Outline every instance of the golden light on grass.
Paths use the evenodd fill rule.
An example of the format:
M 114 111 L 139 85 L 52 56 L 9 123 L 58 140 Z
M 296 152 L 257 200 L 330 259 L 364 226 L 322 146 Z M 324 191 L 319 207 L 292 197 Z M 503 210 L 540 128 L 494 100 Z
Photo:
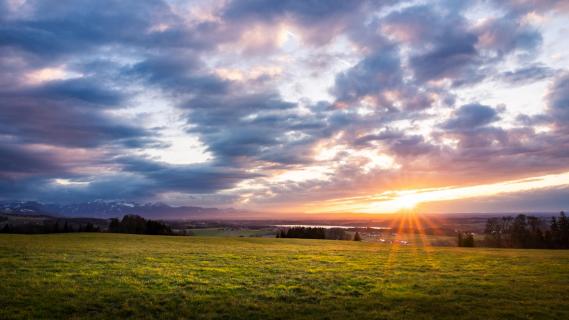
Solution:
M 411 256 L 417 261 L 421 260 L 422 266 L 433 270 L 437 270 L 441 268 L 432 242 L 433 236 L 440 235 L 440 227 L 444 225 L 445 221 L 438 217 L 419 214 L 411 210 L 399 213 L 393 218 L 388 226 L 391 230 L 389 250 L 383 270 L 383 274 L 387 275 L 391 272 L 396 272 L 395 266 L 400 264 L 399 252 L 403 247 L 410 246 L 404 251 Z

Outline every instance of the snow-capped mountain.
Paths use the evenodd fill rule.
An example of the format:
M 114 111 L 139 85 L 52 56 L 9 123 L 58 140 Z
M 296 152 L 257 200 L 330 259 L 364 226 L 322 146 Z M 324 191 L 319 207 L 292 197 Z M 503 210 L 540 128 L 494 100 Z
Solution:
M 121 217 L 126 214 L 137 214 L 149 218 L 164 219 L 205 218 L 217 217 L 227 214 L 236 213 L 237 211 L 233 209 L 206 208 L 202 207 L 186 206 L 175 207 L 162 203 L 149 203 L 141 204 L 134 202 L 96 200 L 82 203 L 63 204 L 51 203 L 43 203 L 32 201 L 4 201 L 0 202 L 0 213 L 30 214 L 42 214 L 63 216 L 70 217 L 87 217 L 102 218 Z

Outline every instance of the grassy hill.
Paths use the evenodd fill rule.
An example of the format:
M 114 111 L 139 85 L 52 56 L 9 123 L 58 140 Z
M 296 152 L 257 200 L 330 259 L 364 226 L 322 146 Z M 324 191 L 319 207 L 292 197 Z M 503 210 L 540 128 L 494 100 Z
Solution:
M 172 237 L 105 234 L 17 235 L 0 235 L 0 319 L 29 318 L 138 318 L 310 319 L 569 319 L 569 251 L 450 248 L 388 245 L 339 241 L 289 239 Z

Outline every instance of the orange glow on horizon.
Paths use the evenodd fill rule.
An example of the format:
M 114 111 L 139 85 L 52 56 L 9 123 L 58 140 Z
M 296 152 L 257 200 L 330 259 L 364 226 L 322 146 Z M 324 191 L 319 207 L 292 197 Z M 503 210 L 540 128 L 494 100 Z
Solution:
M 443 201 L 450 201 L 480 197 L 488 197 L 508 193 L 521 192 L 539 189 L 569 185 L 569 171 L 564 173 L 540 176 L 523 179 L 505 181 L 496 183 L 461 187 L 459 186 L 452 186 L 440 188 L 434 188 L 388 191 L 378 194 L 366 196 L 334 199 L 322 202 L 308 207 L 307 213 L 338 213 L 345 212 L 374 214 L 387 213 L 393 213 L 416 210 L 417 206 L 424 203 Z

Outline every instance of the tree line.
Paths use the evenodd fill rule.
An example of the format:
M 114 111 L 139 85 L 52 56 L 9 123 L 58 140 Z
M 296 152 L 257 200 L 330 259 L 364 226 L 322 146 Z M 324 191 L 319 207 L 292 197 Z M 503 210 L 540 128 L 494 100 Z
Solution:
M 111 219 L 109 225 L 109 232 L 114 233 L 144 234 L 153 235 L 172 235 L 174 234 L 171 229 L 167 224 L 158 221 L 147 219 L 137 215 L 125 215 L 121 220 L 114 218 Z
M 352 239 L 351 235 L 344 230 L 340 228 L 335 228 L 327 229 L 319 227 L 292 227 L 287 229 L 280 229 L 276 236 L 278 238 L 293 238 L 316 239 L 341 240 L 349 240 L 362 241 L 361 237 L 357 231 Z
M 485 242 L 487 246 L 495 247 L 516 248 L 538 248 L 561 249 L 569 249 L 569 219 L 562 210 L 559 216 L 544 220 L 537 217 L 520 214 L 514 218 L 512 217 L 492 218 L 487 220 L 485 231 Z
M 160 235 L 172 235 L 174 234 L 170 226 L 162 222 L 143 218 L 137 215 L 125 215 L 122 219 L 114 218 L 110 219 L 107 230 L 102 230 L 101 227 L 90 222 L 85 223 L 68 221 L 63 219 L 51 220 L 47 220 L 40 223 L 28 222 L 15 224 L 5 223 L 0 229 L 0 233 L 27 234 L 71 233 L 72 232 L 100 232 L 107 231 L 113 233 L 128 233 L 137 234 Z
M 41 224 L 34 223 L 14 224 L 10 224 L 6 223 L 0 230 L 0 233 L 25 234 L 41 234 L 60 233 L 83 232 L 100 232 L 100 227 L 90 222 L 85 224 L 81 223 L 70 223 L 67 221 L 62 221 L 58 220 L 54 222 L 45 222 Z

